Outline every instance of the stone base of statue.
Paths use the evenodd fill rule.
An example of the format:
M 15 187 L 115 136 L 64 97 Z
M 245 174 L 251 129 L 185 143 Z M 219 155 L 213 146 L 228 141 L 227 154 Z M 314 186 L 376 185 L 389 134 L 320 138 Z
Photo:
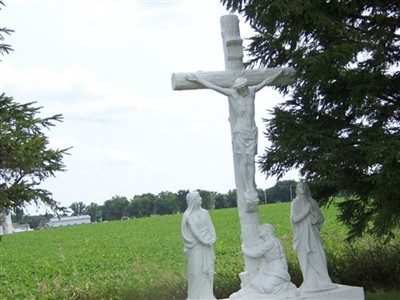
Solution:
M 337 284 L 337 288 L 324 291 L 318 291 L 310 292 L 299 289 L 300 293 L 300 296 L 293 299 L 301 299 L 314 300 L 321 299 L 334 300 L 338 299 L 349 300 L 365 300 L 364 289 L 361 287 L 343 285 Z
M 364 300 L 365 298 L 364 289 L 361 287 L 342 285 L 337 284 L 337 288 L 332 289 L 323 291 L 306 292 L 296 288 L 296 292 L 292 291 L 288 291 L 283 293 L 277 294 L 265 294 L 263 295 L 259 294 L 247 295 L 247 298 L 241 298 L 244 299 L 258 300 L 267 299 L 282 300 L 286 299 L 295 300 L 339 300 Z M 234 293 L 231 297 L 235 295 Z M 227 298 L 223 300 L 228 300 Z
M 296 288 L 277 294 L 261 294 L 249 291 L 243 290 L 233 294 L 229 297 L 229 300 L 263 300 L 272 299 L 277 300 L 282 299 L 300 299 L 299 296 L 300 294 Z

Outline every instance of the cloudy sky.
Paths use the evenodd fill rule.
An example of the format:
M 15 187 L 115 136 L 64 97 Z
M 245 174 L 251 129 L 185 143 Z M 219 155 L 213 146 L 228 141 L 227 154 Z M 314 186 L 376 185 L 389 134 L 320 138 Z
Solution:
M 96 203 L 101 204 L 115 195 L 125 196 L 130 200 L 133 196 L 149 192 L 156 194 L 162 191 L 176 192 L 181 189 L 202 189 L 225 193 L 234 187 L 234 181 L 227 98 L 210 90 L 176 91 L 171 90 L 171 74 L 177 72 L 213 71 L 225 69 L 219 19 L 228 13 L 218 0 L 162 1 L 104 0 L 41 0 L 6 0 L 1 13 L 1 27 L 13 28 L 16 32 L 5 40 L 16 50 L 3 58 L 0 67 L 1 91 L 21 102 L 36 101 L 38 106 L 42 106 L 42 117 L 62 113 L 65 120 L 47 133 L 53 148 L 73 147 L 64 161 L 68 170 L 43 184 L 62 205 L 68 206 L 73 202 Z M 284 99 L 274 89 L 266 88 L 256 95 L 256 121 L 259 128 L 259 155 L 268 143 L 263 136 L 264 125 L 260 119 L 267 116 L 267 110 Z M 257 171 L 256 180 L 258 188 L 268 188 L 275 184 L 275 178 L 269 178 Z M 249 38 L 253 32 L 241 18 L 240 27 L 242 38 Z

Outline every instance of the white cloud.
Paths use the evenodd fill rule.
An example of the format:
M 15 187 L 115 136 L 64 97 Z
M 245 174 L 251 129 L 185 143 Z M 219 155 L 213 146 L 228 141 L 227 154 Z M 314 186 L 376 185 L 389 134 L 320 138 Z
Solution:
M 113 147 L 108 147 L 101 151 L 104 156 L 105 161 L 106 161 L 112 165 L 120 167 L 124 170 L 126 169 L 131 170 L 135 170 L 133 169 L 150 172 L 159 167 L 146 160 L 142 157 L 140 157 L 130 150 L 126 149 L 120 149 Z
M 157 193 L 164 190 L 192 189 L 199 188 L 224 192 L 234 187 L 234 181 L 227 101 L 225 97 L 210 91 L 172 91 L 170 83 L 171 73 L 224 70 L 224 63 L 219 18 L 227 12 L 217 0 L 188 1 L 123 1 L 83 0 L 33 1 L 10 1 L 4 9 L 4 25 L 17 30 L 8 41 L 16 50 L 2 60 L 0 79 L 2 90 L 19 101 L 37 101 L 46 116 L 59 113 L 65 116 L 65 121 L 50 130 L 50 145 L 59 148 L 74 146 L 65 160 L 68 171 L 45 183 L 64 206 L 76 201 L 100 203 L 116 194 L 128 196 L 148 192 Z M 281 98 L 276 94 L 263 91 L 257 95 L 256 119 L 260 132 L 259 154 L 263 152 L 262 132 L 264 125 L 259 118 Z M 240 22 L 242 38 L 251 36 L 248 25 Z M 261 188 L 267 185 L 264 176 L 257 173 L 257 183 Z
M 101 81 L 91 76 L 83 70 L 78 68 L 68 69 L 62 72 L 56 72 L 48 68 L 30 67 L 18 69 L 5 64 L 2 69 L 6 75 L 4 89 L 7 93 L 12 95 L 19 101 L 28 101 L 37 100 L 39 104 L 45 106 L 45 110 L 53 114 L 61 112 L 70 119 L 112 121 L 128 119 L 135 112 L 151 109 L 150 102 L 142 96 L 134 93 L 132 90 L 114 87 L 110 84 Z

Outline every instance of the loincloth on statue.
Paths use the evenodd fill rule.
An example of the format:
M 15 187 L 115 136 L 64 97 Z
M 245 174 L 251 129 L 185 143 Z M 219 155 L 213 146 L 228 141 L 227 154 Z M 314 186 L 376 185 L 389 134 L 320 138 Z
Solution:
M 242 154 L 255 156 L 257 153 L 257 149 L 258 131 L 257 127 L 254 127 L 249 129 L 245 128 L 241 128 L 235 127 L 232 134 L 233 152 L 237 154 Z

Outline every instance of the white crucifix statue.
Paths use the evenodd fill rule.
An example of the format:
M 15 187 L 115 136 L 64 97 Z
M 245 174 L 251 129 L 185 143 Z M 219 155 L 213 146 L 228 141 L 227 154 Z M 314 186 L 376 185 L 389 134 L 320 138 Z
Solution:
M 210 89 L 228 97 L 229 107 L 229 120 L 231 128 L 235 180 L 237 195 L 237 200 L 242 236 L 243 247 L 248 248 L 255 246 L 259 235 L 258 231 L 260 224 L 258 208 L 258 199 L 255 180 L 255 157 L 257 150 L 258 131 L 254 117 L 255 112 L 254 103 L 256 93 L 267 85 L 287 85 L 293 82 L 295 71 L 291 68 L 274 68 L 254 70 L 243 69 L 243 51 L 242 40 L 240 36 L 238 16 L 232 15 L 221 16 L 221 27 L 225 60 L 225 71 L 186 73 L 172 73 L 172 90 Z M 240 275 L 243 286 L 247 285 L 257 274 L 257 268 L 260 263 L 259 259 L 244 256 L 245 270 Z

